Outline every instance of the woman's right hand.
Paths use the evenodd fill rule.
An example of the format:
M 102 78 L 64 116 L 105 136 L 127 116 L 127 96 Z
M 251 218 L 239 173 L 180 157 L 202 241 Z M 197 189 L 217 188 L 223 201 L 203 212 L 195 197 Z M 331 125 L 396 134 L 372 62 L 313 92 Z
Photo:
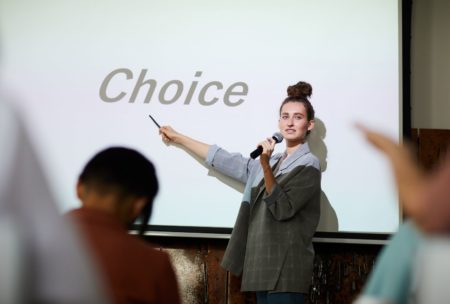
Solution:
M 163 142 L 167 144 L 174 143 L 178 143 L 177 141 L 180 135 L 181 134 L 176 131 L 170 126 L 162 126 L 159 130 L 159 132 L 161 135 Z
M 176 144 L 183 147 L 192 152 L 201 158 L 205 160 L 209 149 L 209 145 L 191 138 L 174 130 L 171 126 L 163 126 L 158 130 L 161 135 L 162 139 L 165 144 Z
M 267 138 L 267 139 L 259 143 L 258 146 L 260 146 L 263 148 L 263 152 L 260 154 L 264 154 L 268 156 L 268 158 L 270 158 L 274 150 L 274 149 L 276 142 L 271 138 Z

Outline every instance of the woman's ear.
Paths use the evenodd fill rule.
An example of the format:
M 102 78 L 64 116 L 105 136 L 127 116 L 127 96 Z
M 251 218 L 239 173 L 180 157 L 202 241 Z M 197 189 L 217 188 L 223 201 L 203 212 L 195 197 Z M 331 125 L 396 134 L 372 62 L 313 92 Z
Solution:
M 315 120 L 310 120 L 308 126 L 308 131 L 310 131 L 314 128 L 315 122 Z

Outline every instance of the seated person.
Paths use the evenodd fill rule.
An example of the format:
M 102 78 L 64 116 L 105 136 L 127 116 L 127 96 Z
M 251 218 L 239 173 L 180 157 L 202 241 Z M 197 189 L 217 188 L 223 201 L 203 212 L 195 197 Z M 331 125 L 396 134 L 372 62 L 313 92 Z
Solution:
M 106 282 L 115 303 L 180 303 L 176 278 L 167 254 L 153 248 L 143 240 L 128 233 L 127 227 L 140 217 L 141 223 L 140 234 L 142 234 L 151 214 L 153 200 L 158 190 L 158 183 L 153 164 L 139 153 L 131 149 L 117 147 L 104 150 L 93 157 L 87 164 L 80 175 L 77 187 L 77 194 L 82 203 L 82 207 L 67 213 L 80 227 L 87 240 L 92 252 L 105 276 Z

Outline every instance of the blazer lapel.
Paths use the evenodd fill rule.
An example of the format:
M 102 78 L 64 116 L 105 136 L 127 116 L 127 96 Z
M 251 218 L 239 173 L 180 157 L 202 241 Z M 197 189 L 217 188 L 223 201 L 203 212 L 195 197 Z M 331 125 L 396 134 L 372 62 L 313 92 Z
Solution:
M 298 159 L 304 155 L 310 152 L 309 146 L 307 142 L 306 142 L 301 146 L 292 154 L 282 162 L 280 166 L 278 171 L 276 172 L 275 177 L 276 178 L 285 173 L 290 171 L 290 167 L 295 164 Z M 264 181 L 264 176 L 258 184 L 255 190 L 259 189 L 259 191 L 252 191 L 251 204 L 251 208 L 253 210 L 254 204 L 263 193 L 266 189 Z M 279 155 L 277 155 L 277 158 L 274 157 L 272 165 L 271 164 L 272 172 L 282 158 L 282 154 Z M 282 182 L 279 179 L 278 182 Z M 254 197 L 253 194 L 257 194 Z
M 285 173 L 286 170 L 289 171 L 290 167 L 295 164 L 296 161 L 301 157 L 310 152 L 309 146 L 307 142 L 305 142 L 288 157 L 284 160 L 275 176 L 276 177 L 280 175 Z

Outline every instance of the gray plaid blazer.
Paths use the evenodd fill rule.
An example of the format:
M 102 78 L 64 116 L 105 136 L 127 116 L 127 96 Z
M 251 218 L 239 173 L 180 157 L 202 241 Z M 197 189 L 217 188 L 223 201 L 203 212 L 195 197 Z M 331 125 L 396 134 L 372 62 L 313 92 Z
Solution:
M 319 221 L 320 213 L 321 173 L 317 157 L 310 153 L 309 147 L 306 142 L 280 164 L 275 176 L 277 183 L 269 196 L 265 190 L 262 168 L 259 161 L 244 157 L 237 153 L 230 153 L 214 145 L 210 147 L 206 161 L 211 166 L 220 172 L 246 184 L 244 195 L 232 234 L 222 261 L 222 266 L 233 274 L 238 275 L 242 274 L 241 291 L 309 292 L 313 269 L 314 250 L 312 243 L 312 239 Z M 276 154 L 271 157 L 270 163 L 273 169 L 282 158 L 282 154 Z

